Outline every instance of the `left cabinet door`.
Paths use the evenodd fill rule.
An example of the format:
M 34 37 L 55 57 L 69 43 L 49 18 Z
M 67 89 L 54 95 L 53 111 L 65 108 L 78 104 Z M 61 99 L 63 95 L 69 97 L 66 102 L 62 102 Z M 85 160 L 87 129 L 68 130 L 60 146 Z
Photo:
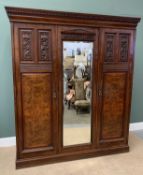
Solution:
M 56 154 L 57 150 L 57 130 L 58 126 L 57 115 L 57 86 L 58 88 L 56 77 L 56 56 L 55 54 L 56 42 L 55 28 L 51 26 L 31 24 L 15 23 L 13 26 L 13 63 L 15 95 L 15 101 L 16 123 L 17 147 L 17 161 L 21 159 L 34 157 L 41 156 L 51 155 Z

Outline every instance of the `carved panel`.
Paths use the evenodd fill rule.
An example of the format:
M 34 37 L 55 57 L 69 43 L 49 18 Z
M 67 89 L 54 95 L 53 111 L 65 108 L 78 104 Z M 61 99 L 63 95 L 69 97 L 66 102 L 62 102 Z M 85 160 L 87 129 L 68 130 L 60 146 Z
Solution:
M 51 37 L 49 32 L 47 31 L 39 31 L 39 61 L 47 61 L 51 59 L 50 56 L 51 58 L 50 53 L 51 53 L 50 49 L 50 45 L 53 43 L 51 43 L 51 39 L 50 37 Z
M 23 130 L 24 134 L 24 148 L 34 148 L 38 147 L 51 146 L 52 144 L 52 123 L 52 113 L 51 109 L 52 105 L 51 106 L 52 101 L 51 92 L 52 86 L 51 79 L 51 75 L 47 73 L 43 74 L 38 73 L 34 74 L 26 74 L 26 73 L 22 75 L 22 91 L 23 101 L 22 99 L 23 107 L 23 118 L 24 126 Z
M 20 39 L 21 51 L 20 49 L 21 56 L 21 60 L 24 61 L 33 61 L 33 50 L 32 45 L 33 41 L 33 37 L 32 34 L 33 36 L 32 30 L 20 30 Z
M 120 56 L 120 62 L 127 62 L 128 60 L 128 55 L 129 41 L 129 35 L 127 34 L 121 34 L 119 35 L 120 49 L 120 54 L 119 52 Z
M 65 33 L 67 34 L 63 34 L 62 37 L 63 40 L 67 40 L 82 41 L 94 41 L 95 39 L 95 35 L 93 34 L 85 33 L 87 34 L 83 33 L 85 34 L 81 33 Z
M 117 36 L 113 33 L 106 33 L 105 36 L 105 43 L 104 58 L 104 62 L 114 62 L 115 56 L 115 36 Z
M 125 103 L 124 105 L 125 100 L 126 88 L 125 90 L 126 84 L 126 73 L 104 73 L 104 77 L 103 86 L 104 84 L 103 91 L 103 104 L 102 115 L 102 119 L 101 128 L 102 126 L 101 133 L 101 139 L 105 140 L 106 139 L 119 138 L 122 136 L 123 132 L 123 125 L 124 115 L 124 111 Z

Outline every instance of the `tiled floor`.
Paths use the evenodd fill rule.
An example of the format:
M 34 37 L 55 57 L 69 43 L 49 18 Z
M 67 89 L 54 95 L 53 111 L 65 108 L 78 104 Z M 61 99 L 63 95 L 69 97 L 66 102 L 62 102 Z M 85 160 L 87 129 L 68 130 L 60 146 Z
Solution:
M 139 137 L 143 139 L 143 130 L 138 130 L 133 132 L 135 133 L 138 137 Z

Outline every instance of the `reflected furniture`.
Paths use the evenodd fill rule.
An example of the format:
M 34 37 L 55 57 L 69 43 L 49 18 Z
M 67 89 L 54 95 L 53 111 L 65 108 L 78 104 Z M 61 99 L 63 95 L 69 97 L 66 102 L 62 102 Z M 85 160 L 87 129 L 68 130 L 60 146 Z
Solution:
M 90 100 L 86 99 L 86 89 L 84 89 L 84 84 L 85 80 L 83 79 L 76 79 L 74 80 L 75 84 L 74 82 L 75 86 L 75 98 L 74 105 L 77 113 L 78 115 L 79 110 L 83 108 L 89 109 L 88 110 L 89 112 L 90 104 Z
M 36 165 L 84 158 L 109 154 L 129 151 L 128 138 L 130 115 L 132 84 L 134 60 L 135 36 L 137 23 L 141 20 L 139 18 L 111 16 L 88 14 L 29 9 L 14 7 L 6 7 L 6 9 L 11 25 L 13 60 L 14 90 L 15 100 L 16 139 L 17 146 L 16 165 L 17 168 Z M 63 66 L 63 49 L 62 45 L 63 41 L 88 41 L 93 43 L 92 74 L 91 128 L 91 135 L 90 142 L 81 144 L 65 146 L 63 144 L 63 73 L 62 64 Z

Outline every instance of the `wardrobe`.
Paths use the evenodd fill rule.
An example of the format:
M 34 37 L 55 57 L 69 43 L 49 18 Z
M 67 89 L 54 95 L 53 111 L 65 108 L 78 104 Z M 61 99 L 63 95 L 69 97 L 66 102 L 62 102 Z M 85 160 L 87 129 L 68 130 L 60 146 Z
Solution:
M 16 134 L 16 145 L 17 149 L 16 162 L 16 167 L 18 168 L 35 165 L 65 161 L 129 151 L 128 140 L 129 127 L 131 103 L 132 85 L 134 61 L 134 55 L 136 27 L 141 18 L 111 16 L 77 13 L 53 11 L 13 7 L 6 7 L 11 26 L 11 34 L 13 69 L 15 108 Z M 78 90 L 81 93 L 82 86 L 76 84 L 72 85 L 70 79 L 74 79 L 74 83 L 80 83 L 86 79 L 91 90 L 92 86 L 92 93 L 90 93 L 90 101 L 84 97 L 77 98 Z M 76 99 L 71 100 L 64 91 L 64 87 L 68 87 L 69 92 L 73 92 L 72 96 L 76 94 Z M 64 118 L 66 113 L 71 114 L 70 119 Z M 79 74 L 80 67 L 85 74 Z M 63 84 L 64 76 L 68 79 Z M 72 142 L 75 136 L 77 141 Z M 85 121 L 81 124 L 80 119 Z M 73 124 L 68 123 L 71 119 Z M 68 107 L 66 102 L 71 105 Z M 88 139 L 84 140 L 85 135 Z

